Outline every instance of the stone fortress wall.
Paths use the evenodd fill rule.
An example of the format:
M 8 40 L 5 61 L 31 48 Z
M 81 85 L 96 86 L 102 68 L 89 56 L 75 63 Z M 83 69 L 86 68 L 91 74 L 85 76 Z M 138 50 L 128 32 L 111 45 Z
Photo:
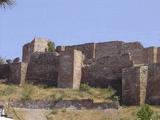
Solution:
M 121 99 L 124 104 L 131 105 L 138 105 L 146 103 L 155 104 L 160 104 L 160 96 L 159 92 L 160 78 L 159 74 L 160 64 L 160 48 L 153 47 L 145 48 L 138 42 L 126 43 L 122 41 L 115 41 L 99 43 L 88 43 L 79 45 L 67 46 L 57 46 L 55 52 L 47 52 L 49 39 L 35 38 L 32 42 L 28 43 L 23 46 L 23 51 L 22 62 L 17 62 L 1 65 L 0 66 L 0 79 L 5 80 L 10 83 L 19 84 L 23 85 L 26 81 L 35 84 L 46 84 L 50 86 L 56 86 L 62 88 L 72 88 L 76 89 L 79 88 L 80 84 L 83 83 L 96 87 L 101 87 L 106 88 L 111 86 L 117 90 L 117 94 L 121 96 Z

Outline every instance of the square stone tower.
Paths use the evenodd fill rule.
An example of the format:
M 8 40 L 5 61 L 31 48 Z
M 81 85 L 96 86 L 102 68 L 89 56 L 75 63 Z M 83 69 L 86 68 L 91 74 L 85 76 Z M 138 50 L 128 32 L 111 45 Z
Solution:
M 30 60 L 30 56 L 31 58 L 32 53 L 37 52 L 46 52 L 44 51 L 48 50 L 48 44 L 49 40 L 44 38 L 34 38 L 32 42 L 28 43 L 23 46 L 23 52 L 22 61 L 28 63 Z

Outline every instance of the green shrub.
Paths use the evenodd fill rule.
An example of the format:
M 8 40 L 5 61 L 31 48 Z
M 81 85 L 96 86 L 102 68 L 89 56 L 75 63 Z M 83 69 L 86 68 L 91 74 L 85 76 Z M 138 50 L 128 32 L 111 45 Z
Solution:
M 64 113 L 68 111 L 64 108 L 60 111 Z
M 160 113 L 159 115 L 156 111 L 152 116 L 152 120 L 160 120 Z
M 21 100 L 31 100 L 31 96 L 33 92 L 33 87 L 30 85 L 24 85 L 22 90 L 21 93 Z
M 45 89 L 49 88 L 47 84 L 40 84 L 36 86 L 40 89 Z
M 80 90 L 80 96 L 91 96 L 98 99 L 106 99 L 104 100 L 108 99 L 111 99 L 112 96 L 115 96 L 116 90 L 115 90 L 112 88 L 99 88 L 91 87 L 85 84 L 81 84 L 80 87 L 79 92 Z M 113 99 L 115 100 L 119 100 L 119 99 L 117 96 Z
M 102 90 L 104 91 L 103 94 L 105 95 L 104 98 L 105 99 L 110 99 L 115 100 L 119 99 L 119 96 L 115 96 L 116 92 L 116 90 L 111 87 L 107 87 L 109 88 Z
M 153 114 L 153 112 L 149 106 L 150 105 L 143 105 L 137 113 L 137 117 L 141 120 L 151 120 L 151 118 Z
M 54 114 L 54 115 L 58 114 L 58 111 L 56 110 L 51 110 L 53 111 L 49 114 Z
M 64 96 L 64 94 L 62 93 L 55 93 L 57 94 L 53 94 L 51 97 L 56 101 L 58 101 L 63 100 Z
M 54 52 L 55 48 L 55 46 L 54 42 L 50 41 L 48 43 L 48 52 Z
M 113 95 L 111 99 L 114 101 L 119 101 L 120 100 L 119 96 Z
M 91 87 L 85 84 L 81 84 L 79 90 L 84 92 L 88 92 L 91 88 Z

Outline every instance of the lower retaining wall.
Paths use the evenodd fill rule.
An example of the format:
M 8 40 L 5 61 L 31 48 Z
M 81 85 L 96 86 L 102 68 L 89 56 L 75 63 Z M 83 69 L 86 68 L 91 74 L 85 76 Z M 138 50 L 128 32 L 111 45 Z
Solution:
M 58 109 L 62 108 L 73 109 L 79 109 L 77 110 L 84 109 L 111 109 L 111 108 L 113 109 L 117 109 L 121 106 L 119 106 L 119 102 L 116 101 L 110 102 L 94 103 L 93 100 L 89 99 L 85 99 L 83 100 L 68 100 L 52 101 L 22 101 L 12 102 L 11 104 L 13 107 L 20 108 L 38 109 Z

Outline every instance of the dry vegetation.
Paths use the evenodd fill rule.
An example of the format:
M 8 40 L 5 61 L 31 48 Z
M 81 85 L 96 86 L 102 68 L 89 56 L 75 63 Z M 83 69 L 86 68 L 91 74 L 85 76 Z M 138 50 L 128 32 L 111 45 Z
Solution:
M 55 111 L 55 110 L 53 111 L 47 116 L 48 120 L 138 120 L 137 117 L 137 111 L 141 108 L 139 107 L 124 107 L 118 110 L 113 109 L 105 110 L 63 110 L 65 109 Z M 160 109 L 159 107 L 151 106 L 151 108 L 154 112 L 153 119 L 151 120 L 160 120 Z
M 122 107 L 122 108 L 118 110 L 114 109 L 102 110 L 75 110 L 63 109 L 48 111 L 50 110 L 30 110 L 20 109 L 16 109 L 17 114 L 21 119 L 26 120 L 27 120 L 27 118 L 25 119 L 26 116 L 31 115 L 32 112 L 34 116 L 37 112 L 41 113 L 47 120 L 140 120 L 138 119 L 137 118 L 137 111 L 141 108 L 136 106 L 135 106 L 133 107 Z M 151 106 L 151 108 L 154 112 L 153 119 L 151 120 L 160 120 L 160 108 L 155 106 Z M 19 120 L 16 118 L 15 116 L 15 120 Z M 34 117 L 36 117 L 35 115 Z
M 49 100 L 70 99 L 81 99 L 88 98 L 93 99 L 96 101 L 104 101 L 111 100 L 111 99 L 115 92 L 113 89 L 109 88 L 108 89 L 92 88 L 88 86 L 84 85 L 81 86 L 80 90 L 65 89 L 49 88 L 48 88 L 44 86 L 40 86 L 26 85 L 21 87 L 13 85 L 0 84 L 0 101 L 15 100 Z M 102 110 L 74 110 L 68 109 L 50 110 L 35 110 L 35 112 L 33 112 L 33 115 L 38 115 L 40 111 L 44 114 L 44 117 L 48 120 L 138 120 L 137 117 L 137 111 L 141 108 L 136 106 L 132 107 L 122 106 L 122 108 L 118 110 L 114 109 Z M 21 109 L 16 109 L 16 111 L 14 111 L 14 109 L 10 107 L 8 110 L 9 114 L 14 117 L 15 120 L 19 120 L 18 119 L 16 115 L 17 113 L 18 117 L 24 120 L 24 116 L 30 115 L 31 111 L 32 110 L 27 110 L 25 111 Z M 154 112 L 154 115 L 152 120 L 160 120 L 160 107 L 156 106 L 151 106 L 151 108 Z
M 72 100 L 77 99 L 92 99 L 95 101 L 105 101 L 109 100 L 114 96 L 115 92 L 112 88 L 104 89 L 96 88 L 92 88 L 86 85 L 81 85 L 81 86 L 80 90 L 66 89 L 52 88 L 48 88 L 44 86 L 35 86 L 28 84 L 25 85 L 20 87 L 18 86 L 12 85 L 0 84 L 0 101 L 7 101 L 9 100 L 13 101 L 20 100 L 57 100 L 61 99 L 65 100 L 72 99 Z

